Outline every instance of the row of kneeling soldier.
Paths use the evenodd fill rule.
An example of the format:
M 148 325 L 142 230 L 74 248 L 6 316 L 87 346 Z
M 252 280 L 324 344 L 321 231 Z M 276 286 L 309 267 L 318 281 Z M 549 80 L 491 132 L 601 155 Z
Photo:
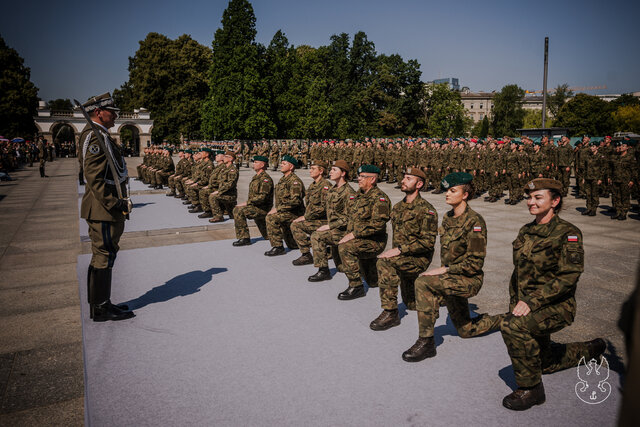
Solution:
M 577 366 L 582 356 L 587 360 L 600 357 L 607 348 L 603 339 L 559 345 L 551 341 L 550 335 L 573 323 L 576 311 L 575 290 L 584 265 L 583 239 L 580 229 L 557 216 L 562 206 L 564 186 L 560 181 L 550 178 L 534 178 L 521 189 L 528 195 L 527 207 L 534 220 L 522 227 L 513 243 L 514 268 L 509 284 L 509 313 L 494 315 L 483 314 L 470 318 L 468 299 L 477 295 L 483 285 L 483 266 L 486 253 L 487 231 L 485 220 L 468 205 L 476 193 L 473 175 L 463 172 L 448 173 L 439 184 L 450 208 L 438 227 L 438 211 L 419 194 L 428 179 L 422 168 L 410 167 L 403 171 L 400 187 L 405 197 L 392 208 L 389 198 L 377 185 L 381 170 L 375 165 L 363 165 L 357 169 L 358 191 L 354 190 L 349 183 L 352 166 L 344 160 L 311 162 L 310 175 L 313 181 L 306 189 L 295 171 L 298 166 L 296 159 L 286 154 L 278 165 L 283 176 L 275 186 L 267 171 L 269 158 L 262 156 L 253 157 L 254 176 L 250 184 L 248 201 L 233 208 L 237 239 L 232 246 L 252 245 L 245 219 L 254 219 L 262 235 L 272 246 L 265 256 L 278 256 L 286 253 L 284 243 L 291 249 L 300 249 L 301 255 L 292 262 L 297 266 L 314 264 L 318 271 L 307 279 L 318 283 L 332 278 L 327 260 L 332 257 L 338 271 L 347 275 L 348 287 L 337 296 L 339 300 L 351 300 L 366 296 L 363 278 L 370 288 L 378 287 L 383 312 L 369 324 L 372 330 L 381 331 L 400 325 L 398 293 L 409 310 L 417 310 L 418 320 L 418 339 L 401 357 L 408 362 L 416 362 L 436 356 L 434 329 L 441 305 L 446 306 L 453 323 L 462 339 L 474 337 L 500 330 L 512 361 L 518 388 L 503 399 L 503 406 L 515 410 L 523 410 L 545 402 L 542 374 Z M 430 269 L 436 238 L 440 235 L 441 266 Z M 390 219 L 392 226 L 392 248 L 385 251 L 388 237 L 386 224 Z

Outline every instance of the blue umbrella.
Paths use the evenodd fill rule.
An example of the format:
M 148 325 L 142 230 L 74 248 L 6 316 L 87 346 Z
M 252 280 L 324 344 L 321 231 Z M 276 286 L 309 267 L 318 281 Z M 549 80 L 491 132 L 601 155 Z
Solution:
M 22 138 L 15 138 L 10 141 L 12 142 L 17 143 L 21 143 L 26 141 Z

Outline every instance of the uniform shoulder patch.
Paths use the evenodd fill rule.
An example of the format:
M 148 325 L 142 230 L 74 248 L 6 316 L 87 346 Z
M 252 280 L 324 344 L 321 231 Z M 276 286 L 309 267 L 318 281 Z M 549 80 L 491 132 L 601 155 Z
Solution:
M 435 212 L 431 210 L 429 210 L 426 212 L 430 215 L 435 215 Z
M 95 155 L 96 153 L 97 155 L 100 151 L 100 149 L 97 143 L 92 143 L 88 148 L 89 152 Z
M 265 178 L 263 181 L 265 182 L 269 182 L 269 180 Z
M 480 226 L 474 226 L 473 229 L 474 232 L 480 232 L 482 231 L 482 227 Z
M 570 242 L 578 242 L 578 236 L 576 235 L 570 235 L 568 236 L 567 237 L 567 241 Z

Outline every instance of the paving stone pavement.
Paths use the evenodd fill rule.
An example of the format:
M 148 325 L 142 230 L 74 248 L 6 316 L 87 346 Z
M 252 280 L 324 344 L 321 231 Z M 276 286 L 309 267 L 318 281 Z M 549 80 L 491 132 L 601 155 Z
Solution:
M 78 209 L 77 162 L 73 159 L 59 159 L 46 165 L 49 178 L 40 178 L 37 167 L 27 168 L 11 174 L 17 181 L 0 183 L 0 321 L 3 326 L 0 330 L 0 425 L 81 425 L 84 420 L 83 407 L 84 391 L 78 286 L 76 267 L 78 253 L 90 253 L 90 242 L 80 240 Z M 612 221 L 606 216 L 586 217 L 579 215 L 585 201 L 568 197 L 561 216 L 580 227 L 585 238 L 586 266 L 578 288 L 578 312 L 575 324 L 553 336 L 558 341 L 581 340 L 601 336 L 609 341 L 609 350 L 606 354 L 613 369 L 622 370 L 624 352 L 622 336 L 616 326 L 621 304 L 631 292 L 639 258 L 638 245 L 640 238 L 639 215 L 633 214 L 626 222 Z M 489 233 L 488 254 L 485 266 L 485 283 L 480 293 L 471 301 L 479 312 L 504 312 L 508 301 L 506 286 L 511 270 L 511 244 L 521 225 L 531 220 L 523 203 L 507 207 L 503 203 L 489 204 L 477 199 L 472 205 L 486 220 Z M 234 238 L 233 226 L 230 222 L 200 227 L 181 227 L 179 217 L 173 229 L 125 232 L 120 244 L 123 250 L 191 243 Z M 239 184 L 239 202 L 244 201 L 252 174 L 251 169 L 241 168 Z M 443 197 L 426 193 L 425 197 L 437 208 L 441 217 L 447 209 Z M 403 194 L 391 185 L 380 184 L 395 204 Z M 130 173 L 134 173 L 140 158 L 128 159 Z M 305 184 L 310 183 L 307 170 L 298 171 Z M 609 199 L 601 199 L 601 208 L 609 205 Z M 280 172 L 269 172 L 275 180 L 279 179 Z M 136 194 L 159 194 L 150 189 Z M 439 253 L 434 255 L 434 265 L 438 265 Z M 257 228 L 251 227 L 252 236 L 257 236 Z

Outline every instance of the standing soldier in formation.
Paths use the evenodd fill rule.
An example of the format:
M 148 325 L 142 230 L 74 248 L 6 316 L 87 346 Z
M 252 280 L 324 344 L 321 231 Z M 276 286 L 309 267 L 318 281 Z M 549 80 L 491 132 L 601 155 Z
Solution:
M 37 148 L 38 149 L 39 167 L 40 174 L 41 178 L 48 177 L 45 173 L 46 154 L 45 149 L 46 151 L 46 140 L 43 139 L 45 138 L 40 137 Z
M 626 220 L 630 205 L 631 188 L 638 179 L 638 170 L 636 162 L 633 156 L 629 151 L 628 141 L 623 140 L 618 142 L 617 153 L 612 159 L 612 167 L 610 177 L 610 185 L 612 189 L 612 204 L 615 212 L 610 219 Z
M 276 256 L 285 254 L 286 252 L 283 246 L 283 238 L 290 249 L 297 249 L 297 245 L 291 234 L 290 227 L 292 221 L 300 216 L 304 214 L 304 202 L 305 190 L 304 185 L 300 179 L 295 173 L 297 162 L 292 156 L 284 155 L 280 164 L 280 170 L 283 174 L 275 188 L 275 207 L 266 215 L 267 231 L 272 249 L 264 253 L 267 256 Z
M 292 262 L 295 266 L 307 265 L 313 263 L 313 257 L 311 253 L 311 248 L 310 235 L 320 227 L 327 224 L 326 205 L 326 198 L 331 185 L 325 178 L 328 164 L 324 161 L 314 161 L 311 166 L 310 171 L 310 175 L 313 180 L 306 191 L 306 206 L 304 215 L 297 218 L 291 223 L 291 232 L 301 252 L 301 256 Z
M 560 141 L 559 145 L 557 149 L 558 179 L 563 185 L 563 189 L 562 193 L 563 197 L 567 196 L 570 184 L 571 167 L 573 156 L 573 150 L 570 144 L 570 139 L 564 135 Z
M 81 217 L 87 221 L 92 248 L 92 257 L 88 272 L 88 301 L 90 305 L 90 317 L 94 322 L 124 320 L 135 316 L 125 305 L 115 305 L 111 303 L 112 270 L 119 248 L 119 240 L 124 231 L 125 217 L 130 212 L 130 206 L 126 198 L 119 198 L 116 186 L 120 186 L 122 194 L 126 197 L 127 168 L 123 154 L 119 146 L 111 139 L 108 129 L 113 127 L 119 111 L 110 95 L 106 93 L 89 99 L 83 106 L 101 134 L 104 147 L 100 143 L 97 135 L 90 131 L 83 143 L 84 172 L 86 179 L 86 187 L 81 206 Z M 109 165 L 107 155 L 113 160 L 116 177 Z
M 231 220 L 233 217 L 233 210 L 237 202 L 237 184 L 239 176 L 238 170 L 234 162 L 236 158 L 235 152 L 228 150 L 223 156 L 223 166 L 218 176 L 217 187 L 208 197 L 208 203 L 210 207 L 212 216 L 209 222 L 214 223 L 224 221 L 224 212 L 229 212 Z
M 327 224 L 320 227 L 311 235 L 312 254 L 314 266 L 318 268 L 318 272 L 308 278 L 312 283 L 332 279 L 328 266 L 326 248 L 330 247 L 337 269 L 341 272 L 341 262 L 337 246 L 340 240 L 346 235 L 349 218 L 350 206 L 355 198 L 355 192 L 348 182 L 350 164 L 343 160 L 336 160 L 332 165 L 329 176 L 336 183 L 329 189 L 326 199 L 326 208 Z
M 584 173 L 582 182 L 586 197 L 586 210 L 581 213 L 584 215 L 595 216 L 599 205 L 599 188 L 602 183 L 603 170 L 605 166 L 605 159 L 598 151 L 598 145 L 594 144 L 591 144 L 590 149 L 590 154 L 583 156 Z
M 268 164 L 268 158 L 265 156 L 255 156 L 253 159 L 253 167 L 255 174 L 249 185 L 249 192 L 247 202 L 239 204 L 233 209 L 233 214 L 235 230 L 237 241 L 233 242 L 233 246 L 243 246 L 251 244 L 249 231 L 247 224 L 247 218 L 254 220 L 263 238 L 268 240 L 268 236 L 265 218 L 273 205 L 274 184 L 272 179 L 266 171 Z
M 352 206 L 346 235 L 339 242 L 338 247 L 343 270 L 349 280 L 349 287 L 338 295 L 339 300 L 350 300 L 366 296 L 360 273 L 362 271 L 369 287 L 373 288 L 378 286 L 378 276 L 376 266 L 376 256 L 383 252 L 387 242 L 387 235 L 386 224 L 390 217 L 391 204 L 388 196 L 377 187 L 380 170 L 376 165 L 364 165 L 359 168 L 358 182 L 359 190 Z
M 427 201 L 420 196 L 419 192 L 425 184 L 426 176 L 420 168 L 408 167 L 405 173 L 400 190 L 405 194 L 405 198 L 394 206 L 390 214 L 393 229 L 392 248 L 378 255 L 377 267 L 379 279 L 381 305 L 383 310 L 381 314 L 370 323 L 370 329 L 378 331 L 385 330 L 400 324 L 397 296 L 400 287 L 403 301 L 409 310 L 415 310 L 416 306 L 415 299 L 414 282 L 420 273 L 426 270 L 431 263 L 438 227 L 438 217 L 436 209 Z
M 441 267 L 429 270 L 421 274 L 415 282 L 416 306 L 418 313 L 419 337 L 414 345 L 402 354 L 403 361 L 415 362 L 436 356 L 434 336 L 434 326 L 438 317 L 441 303 L 446 305 L 450 317 L 461 338 L 473 337 L 498 328 L 500 317 L 483 315 L 470 320 L 468 298 L 475 296 L 481 288 L 484 274 L 482 269 L 486 253 L 487 231 L 484 219 L 468 206 L 468 201 L 475 192 L 472 183 L 473 178 L 469 173 L 458 172 L 447 175 L 440 184 L 446 192 L 446 201 L 452 208 L 443 218 L 440 232 L 441 254 Z
M 554 179 L 534 179 L 527 184 L 526 189 L 530 196 L 527 204 L 530 214 L 535 216 L 535 221 L 523 226 L 513 244 L 513 257 L 514 267 L 509 286 L 510 301 L 509 312 L 501 321 L 500 329 L 512 363 L 518 388 L 503 399 L 503 407 L 514 410 L 524 410 L 545 402 L 545 394 L 541 375 L 577 366 L 581 358 L 599 358 L 606 349 L 606 344 L 602 339 L 566 344 L 551 343 L 550 335 L 571 324 L 576 314 L 575 292 L 578 280 L 583 270 L 584 254 L 581 230 L 556 215 L 561 210 L 563 185 Z

